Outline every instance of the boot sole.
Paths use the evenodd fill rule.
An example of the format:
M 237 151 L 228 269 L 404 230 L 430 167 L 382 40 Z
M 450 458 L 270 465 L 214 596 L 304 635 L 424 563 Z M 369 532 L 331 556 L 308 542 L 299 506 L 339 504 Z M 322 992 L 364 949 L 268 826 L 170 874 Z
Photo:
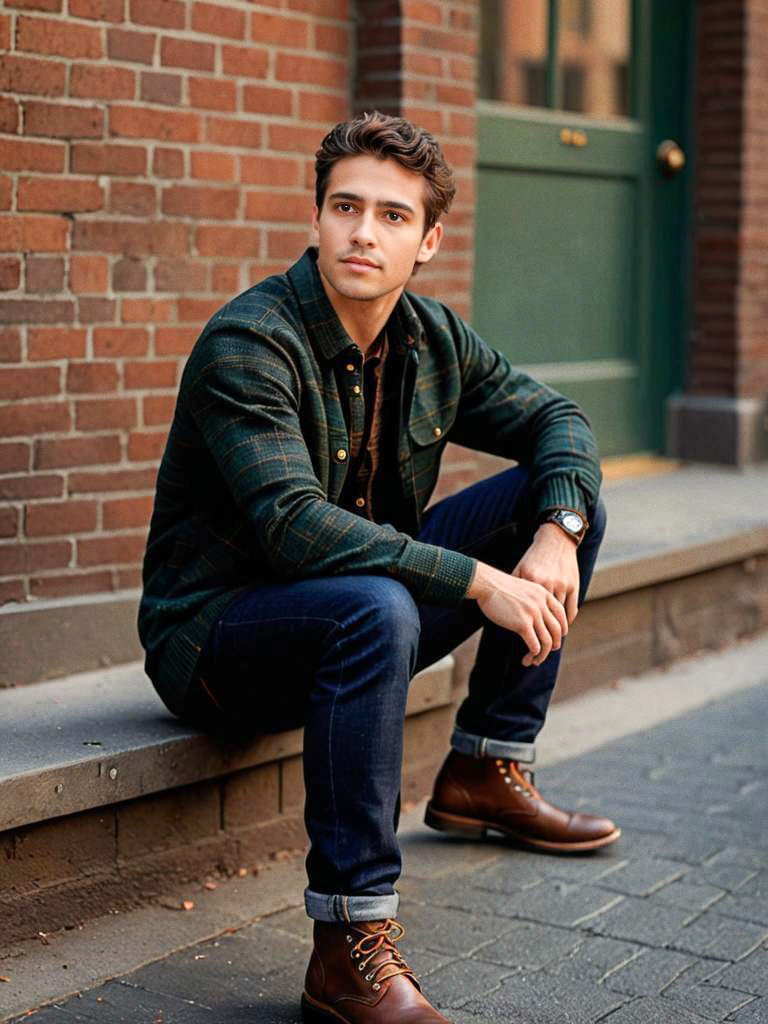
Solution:
M 539 839 L 522 834 L 499 824 L 456 815 L 434 809 L 431 802 L 427 806 L 424 821 L 427 826 L 439 831 L 468 838 L 483 839 L 494 839 L 493 833 L 498 833 L 520 844 L 531 848 L 555 852 L 585 852 L 597 849 L 615 842 L 621 835 L 621 829 L 617 828 L 609 834 L 595 839 L 576 842 L 556 842 Z
M 306 1024 L 328 1024 L 328 1022 L 333 1022 L 333 1024 L 349 1024 L 348 1020 L 337 1013 L 331 1008 L 317 1002 L 304 991 L 301 1000 L 302 1021 Z

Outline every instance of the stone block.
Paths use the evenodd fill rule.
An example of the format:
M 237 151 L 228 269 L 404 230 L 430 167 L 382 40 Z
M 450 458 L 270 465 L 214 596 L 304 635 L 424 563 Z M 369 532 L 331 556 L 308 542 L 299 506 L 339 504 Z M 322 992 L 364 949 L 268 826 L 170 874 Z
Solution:
M 60 819 L 23 827 L 15 833 L 5 833 L 0 866 L 0 893 L 41 888 L 112 868 L 115 862 L 116 833 L 114 809 L 105 809 L 85 812 Z
M 722 916 L 714 910 L 709 910 L 675 935 L 671 942 L 674 948 L 706 957 L 734 961 L 743 958 L 768 938 L 768 928 L 745 921 L 735 920 Z
M 473 999 L 465 1004 L 465 1009 L 480 1016 L 484 1023 L 497 1022 L 507 1024 L 511 1021 L 542 1021 L 548 1023 L 589 1024 L 605 1017 L 623 1005 L 627 998 L 606 989 L 571 979 L 563 979 L 542 972 L 524 976 L 517 974 L 505 980 L 497 990 L 479 999 Z
M 222 827 L 228 830 L 249 828 L 260 822 L 272 819 L 280 812 L 280 764 L 276 762 L 236 772 L 224 780 L 222 791 Z
M 714 984 L 753 994 L 757 996 L 768 997 L 768 951 L 764 948 L 758 948 L 737 963 L 727 965 L 711 979 Z
M 594 933 L 635 942 L 651 946 L 663 945 L 674 941 L 684 926 L 694 915 L 689 912 L 676 907 L 664 906 L 655 902 L 627 897 L 622 903 L 610 908 L 597 918 L 590 921 L 589 926 Z
M 303 760 L 300 756 L 287 758 L 280 763 L 280 812 L 285 813 L 303 811 L 305 796 L 305 791 L 303 775 Z
M 250 829 L 236 832 L 239 861 L 242 866 L 253 867 L 279 852 L 286 850 L 304 850 L 308 843 L 302 815 L 298 814 L 283 815 L 271 821 L 263 822 Z M 306 883 L 303 879 L 298 891 Z
M 628 895 L 641 896 L 649 895 L 671 882 L 683 876 L 687 869 L 678 862 L 652 858 L 637 858 L 602 877 L 599 883 L 605 888 Z
M 707 1024 L 711 1019 L 689 1011 L 678 1004 L 660 997 L 649 997 L 635 1000 L 627 1003 L 610 1017 L 611 1024 Z
M 605 983 L 611 990 L 634 996 L 659 995 L 663 989 L 677 978 L 695 962 L 691 957 L 665 950 L 652 949 L 645 950 L 629 963 L 610 974 Z
M 118 859 L 122 862 L 154 852 L 179 847 L 187 847 L 205 838 L 216 836 L 220 825 L 220 794 L 218 783 L 210 782 L 178 788 L 116 806 Z
M 443 759 L 449 747 L 449 739 L 453 728 L 455 713 L 454 708 L 449 706 L 421 713 L 408 718 L 405 723 L 404 736 L 404 763 Z
M 548 972 L 582 981 L 587 980 L 596 983 L 602 982 L 619 967 L 631 962 L 643 952 L 643 948 L 635 944 L 603 937 L 585 936 L 577 949 L 568 955 L 550 964 L 544 969 Z
M 571 927 L 583 924 L 596 915 L 619 903 L 623 898 L 619 895 L 590 885 L 575 885 L 555 879 L 548 879 L 539 885 L 507 898 L 504 902 L 504 914 L 544 923 Z
M 460 1007 L 470 999 L 480 999 L 499 986 L 500 981 L 510 973 L 508 969 L 495 964 L 486 963 L 480 960 L 461 959 L 452 962 L 434 972 L 430 976 L 428 986 L 429 997 L 438 1007 L 445 1008 Z

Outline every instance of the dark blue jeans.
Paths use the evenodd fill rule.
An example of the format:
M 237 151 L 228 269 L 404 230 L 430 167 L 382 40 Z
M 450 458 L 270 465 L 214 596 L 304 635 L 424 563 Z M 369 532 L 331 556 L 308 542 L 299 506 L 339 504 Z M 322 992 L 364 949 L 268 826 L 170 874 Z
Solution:
M 307 908 L 312 917 L 324 920 L 367 920 L 396 916 L 398 896 L 393 889 L 402 864 L 396 839 L 405 708 L 409 682 L 415 673 L 443 657 L 482 626 L 483 632 L 467 695 L 459 710 L 451 746 L 463 751 L 533 761 L 534 741 L 543 723 L 557 674 L 561 652 L 552 652 L 540 666 L 522 667 L 526 647 L 517 635 L 486 621 L 474 600 L 466 600 L 457 609 L 417 604 L 405 586 L 383 575 L 345 575 L 258 586 L 237 598 L 216 625 L 203 653 L 198 683 L 190 698 L 189 716 L 211 728 L 229 726 L 256 734 L 304 725 L 305 820 L 309 838 Z M 526 472 L 515 466 L 435 504 L 427 512 L 418 539 L 462 552 L 511 572 L 531 542 L 536 528 Z M 580 569 L 580 603 L 584 600 L 606 524 L 603 504 L 599 503 L 577 555 Z

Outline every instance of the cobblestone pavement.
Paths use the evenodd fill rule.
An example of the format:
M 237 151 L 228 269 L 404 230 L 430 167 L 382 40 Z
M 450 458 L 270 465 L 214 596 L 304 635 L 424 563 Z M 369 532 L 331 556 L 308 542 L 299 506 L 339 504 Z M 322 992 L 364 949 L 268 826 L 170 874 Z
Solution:
M 624 827 L 624 837 L 611 849 L 578 857 L 538 855 L 495 843 L 464 843 L 421 830 L 405 837 L 406 867 L 400 916 L 408 931 L 402 947 L 422 979 L 425 992 L 455 1024 L 702 1024 L 707 1021 L 768 1022 L 768 776 L 768 692 L 761 688 L 737 695 L 557 765 L 536 780 L 545 794 L 563 804 L 613 815 Z M 231 934 L 175 954 L 82 994 L 23 1018 L 41 1024 L 91 1021 L 138 1024 L 293 1024 L 299 1020 L 298 1001 L 309 950 L 309 928 L 302 911 L 288 909 Z

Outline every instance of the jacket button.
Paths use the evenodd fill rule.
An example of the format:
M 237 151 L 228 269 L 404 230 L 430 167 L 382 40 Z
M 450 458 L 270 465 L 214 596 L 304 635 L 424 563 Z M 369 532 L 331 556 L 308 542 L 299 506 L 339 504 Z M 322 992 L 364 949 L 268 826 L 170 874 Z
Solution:
M 361 389 L 359 385 L 355 385 L 352 390 L 354 394 L 358 395 L 361 393 Z
M 352 372 L 354 372 L 356 368 L 354 364 L 349 362 L 346 366 L 347 371 Z
M 344 461 L 347 457 L 347 451 L 343 448 L 339 448 L 336 453 L 336 456 L 339 461 Z
M 359 507 L 363 507 L 365 504 L 365 499 L 361 497 L 358 497 L 355 501 L 356 506 Z
M 442 430 L 441 427 L 437 426 L 433 429 L 433 432 L 434 436 L 439 438 L 442 434 Z

